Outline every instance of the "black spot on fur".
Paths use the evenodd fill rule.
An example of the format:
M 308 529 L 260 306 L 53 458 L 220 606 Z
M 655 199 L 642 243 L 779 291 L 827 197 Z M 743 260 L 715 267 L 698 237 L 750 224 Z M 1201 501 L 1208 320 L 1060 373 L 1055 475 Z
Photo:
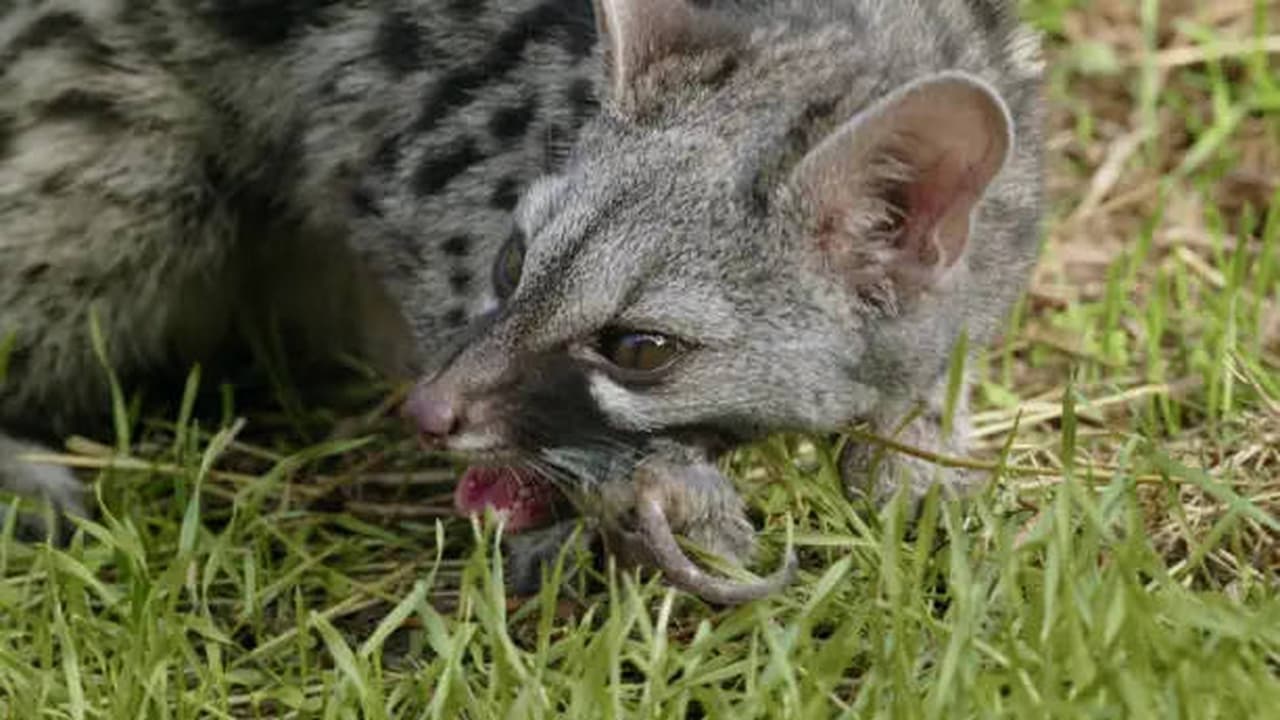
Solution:
M 25 283 L 33 283 L 38 281 L 49 271 L 51 266 L 47 263 L 38 263 L 24 268 L 20 274 L 21 279 Z
M 214 27 L 228 37 L 244 45 L 256 48 L 265 48 L 284 43 L 306 27 L 324 24 L 324 12 L 337 0 L 204 0 L 200 5 L 204 17 Z
M 526 47 L 532 43 L 555 39 L 575 58 L 585 58 L 595 44 L 595 32 L 589 4 L 580 0 L 548 0 L 516 16 L 484 55 L 466 66 L 447 73 L 423 99 L 421 112 L 415 123 L 415 129 L 422 132 L 430 131 L 454 110 L 470 102 L 474 92 L 485 85 L 501 81 L 520 64 Z
M 429 54 L 427 45 L 420 29 L 405 12 L 394 10 L 385 14 L 378 27 L 374 42 L 374 52 L 380 62 L 398 78 L 423 66 Z
M 719 89 L 729 82 L 736 73 L 741 64 L 739 58 L 735 55 L 725 55 L 721 61 L 702 78 L 702 82 L 710 89 Z
M 71 186 L 76 176 L 70 171 L 64 169 L 62 170 L 53 172 L 42 177 L 36 186 L 37 193 L 45 195 L 59 195 L 65 192 Z
M 205 154 L 198 162 L 204 181 L 199 191 L 184 195 L 181 201 L 186 215 L 194 223 L 206 222 L 222 209 L 227 198 L 231 194 L 225 190 L 230 174 L 223 158 L 219 157 L 217 153 L 210 152 Z
M 372 131 L 379 127 L 386 118 L 386 114 L 384 110 L 380 108 L 370 108 L 359 115 L 356 119 L 354 125 L 355 128 L 362 131 Z
M 353 209 L 357 216 L 374 217 L 380 217 L 382 212 L 369 188 L 363 185 L 358 185 L 351 191 L 350 198 Z
M 1003 6 L 989 0 L 971 0 L 968 4 L 981 30 L 988 35 L 999 34 L 1007 25 L 1007 11 Z
M 525 134 L 534 118 L 537 107 L 536 98 L 530 97 L 517 105 L 500 108 L 489 118 L 489 130 L 495 139 L 506 141 L 517 139 Z
M 0 113 L 0 161 L 4 160 L 8 154 L 12 143 L 12 139 L 15 133 L 14 129 L 15 121 L 12 116 L 6 113 Z
M 513 176 L 507 176 L 500 179 L 494 187 L 490 199 L 490 205 L 495 208 L 507 211 L 513 210 L 519 201 L 521 186 L 520 180 Z
M 485 9 L 485 4 L 484 0 L 451 0 L 448 4 L 448 10 L 453 17 L 460 20 L 471 20 L 478 16 Z
M 467 312 L 462 308 L 456 307 L 449 310 L 445 316 L 445 322 L 452 328 L 459 328 L 467 325 Z
M 473 277 L 470 272 L 463 270 L 457 270 L 449 276 L 449 284 L 454 293 L 459 294 L 466 294 L 469 290 L 471 286 Z
M 456 141 L 447 149 L 441 152 L 429 152 L 428 156 L 415 173 L 413 179 L 413 188 L 420 197 L 432 196 L 444 189 L 449 182 L 483 158 L 472 138 L 463 138 Z
M 6 51 L 0 54 L 0 71 L 14 62 L 25 52 L 43 49 L 60 42 L 77 52 L 83 60 L 100 60 L 113 54 L 111 49 L 100 40 L 81 16 L 69 11 L 55 11 L 42 16 L 16 35 L 8 44 Z
M 441 250 L 447 255 L 451 257 L 462 257 L 468 254 L 472 241 L 467 235 L 459 234 L 450 237 L 441 244 Z
M 142 42 L 143 48 L 154 57 L 168 57 L 177 49 L 177 41 L 166 31 L 147 33 Z
M 66 11 L 59 11 L 44 15 L 28 26 L 9 43 L 10 52 L 16 52 L 44 48 L 56 41 L 89 32 L 89 28 L 82 17 L 72 12 Z
M 372 155 L 371 162 L 372 168 L 380 174 L 391 174 L 396 170 L 400 155 L 401 137 L 397 135 L 390 135 L 382 139 Z
M 583 77 L 578 77 L 568 87 L 565 93 L 565 98 L 572 114 L 575 127 L 580 127 L 596 112 L 597 102 L 595 95 L 594 86 L 591 80 Z
M 64 92 L 40 106 L 40 112 L 45 119 L 79 120 L 99 125 L 123 125 L 127 123 L 127 118 L 113 99 L 89 90 L 81 89 L 73 89 Z

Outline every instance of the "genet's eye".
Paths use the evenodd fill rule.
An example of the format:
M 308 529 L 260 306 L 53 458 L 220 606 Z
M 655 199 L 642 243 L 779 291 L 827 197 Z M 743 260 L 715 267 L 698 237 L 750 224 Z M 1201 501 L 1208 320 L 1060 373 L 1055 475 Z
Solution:
M 648 374 L 656 373 L 667 368 L 683 352 L 682 344 L 676 339 L 659 333 L 618 330 L 612 330 L 604 332 L 600 338 L 598 350 L 603 357 L 616 367 L 625 371 Z
M 497 256 L 493 268 L 493 285 L 495 293 L 499 301 L 505 301 L 515 292 L 520 280 L 525 254 L 525 246 L 523 232 L 516 226 Z

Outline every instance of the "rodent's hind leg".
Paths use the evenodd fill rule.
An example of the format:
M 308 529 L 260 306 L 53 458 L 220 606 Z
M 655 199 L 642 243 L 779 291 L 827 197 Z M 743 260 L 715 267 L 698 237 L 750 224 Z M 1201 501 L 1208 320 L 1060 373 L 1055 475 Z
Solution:
M 541 586 L 544 570 L 551 567 L 581 523 L 579 541 L 585 549 L 598 537 L 621 569 L 640 566 L 662 570 L 672 584 L 714 603 L 733 604 L 773 594 L 789 584 L 795 573 L 795 557 L 789 547 L 781 570 L 766 578 L 755 581 L 738 581 L 712 576 L 697 566 L 678 546 L 674 536 L 679 533 L 696 547 L 740 567 L 749 564 L 756 552 L 755 531 L 746 515 L 746 506 L 731 482 L 707 459 L 669 449 L 647 458 L 629 472 L 589 486 L 592 500 L 585 502 L 587 517 L 568 519 L 538 530 L 527 531 L 504 538 L 507 578 L 510 589 L 518 595 L 534 594 Z
M 754 531 L 746 517 L 744 504 L 729 480 L 709 461 L 687 464 L 651 459 L 642 463 L 633 475 L 633 528 L 616 525 L 605 531 L 606 540 L 612 544 L 611 550 L 633 562 L 657 568 L 672 585 L 712 603 L 734 605 L 765 597 L 781 591 L 794 580 L 798 563 L 793 547 L 788 543 L 781 566 L 768 576 L 754 580 L 735 580 L 711 575 L 693 562 L 678 545 L 674 533 L 679 533 L 723 557 L 740 561 L 754 551 Z

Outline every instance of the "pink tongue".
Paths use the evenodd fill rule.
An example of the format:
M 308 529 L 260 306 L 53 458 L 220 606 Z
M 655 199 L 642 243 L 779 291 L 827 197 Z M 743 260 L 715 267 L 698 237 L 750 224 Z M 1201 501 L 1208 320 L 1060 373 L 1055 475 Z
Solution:
M 545 524 L 553 516 L 553 505 L 557 495 L 555 490 L 545 479 L 531 472 L 507 467 L 475 467 L 467 470 L 459 480 L 454 495 L 455 508 L 464 516 L 483 514 L 485 508 L 490 507 L 506 516 L 505 533 L 516 533 Z

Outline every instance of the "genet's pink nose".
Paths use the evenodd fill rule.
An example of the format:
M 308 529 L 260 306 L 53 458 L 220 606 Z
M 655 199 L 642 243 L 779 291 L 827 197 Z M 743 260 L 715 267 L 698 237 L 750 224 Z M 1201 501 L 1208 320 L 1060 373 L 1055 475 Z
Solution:
M 415 387 L 407 399 L 401 413 L 415 423 L 422 434 L 437 439 L 447 438 L 457 431 L 459 422 L 460 403 L 456 394 L 447 391 L 433 383 L 424 383 Z

